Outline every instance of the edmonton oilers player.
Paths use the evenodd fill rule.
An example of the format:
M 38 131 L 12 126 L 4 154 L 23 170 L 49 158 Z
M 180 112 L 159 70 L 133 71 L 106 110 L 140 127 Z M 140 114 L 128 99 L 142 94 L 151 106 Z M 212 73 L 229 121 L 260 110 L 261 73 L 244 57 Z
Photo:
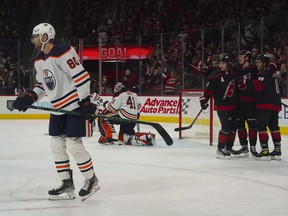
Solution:
M 55 32 L 53 26 L 47 23 L 42 23 L 33 28 L 31 41 L 35 46 L 35 48 L 41 50 L 35 62 L 34 66 L 37 72 L 36 77 L 37 82 L 33 90 L 28 91 L 18 96 L 13 104 L 14 108 L 24 112 L 26 111 L 28 106 L 39 100 L 46 95 L 51 102 L 53 108 L 81 112 L 86 115 L 78 116 L 60 113 L 51 113 L 49 125 L 49 134 L 51 137 L 50 145 L 54 158 L 56 169 L 61 182 L 60 186 L 48 191 L 50 200 L 71 199 L 75 199 L 74 191 L 75 189 L 72 176 L 72 171 L 70 168 L 70 160 L 68 152 L 73 156 L 79 169 L 83 175 L 85 180 L 84 184 L 79 193 L 82 201 L 90 196 L 99 189 L 98 180 L 94 172 L 92 160 L 90 154 L 86 151 L 81 138 L 91 134 L 91 126 L 89 120 L 90 114 L 94 113 L 96 109 L 94 105 L 90 103 L 90 76 L 80 63 L 76 51 L 70 45 L 58 45 L 54 44 Z

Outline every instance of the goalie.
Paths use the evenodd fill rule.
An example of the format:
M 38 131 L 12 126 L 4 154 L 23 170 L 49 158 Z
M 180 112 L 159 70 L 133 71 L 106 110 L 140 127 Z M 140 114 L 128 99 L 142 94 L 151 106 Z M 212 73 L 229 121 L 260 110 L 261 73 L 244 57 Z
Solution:
M 98 111 L 96 111 L 96 114 L 101 113 L 102 115 L 117 117 L 124 119 L 128 119 L 132 122 L 110 121 L 106 119 L 98 119 L 98 125 L 101 136 L 98 141 L 98 142 L 102 144 L 115 143 L 116 131 L 113 124 L 119 124 L 120 128 L 117 141 L 119 145 L 146 145 L 151 146 L 155 145 L 155 134 L 143 132 L 144 133 L 137 132 L 136 134 L 134 129 L 137 123 L 132 121 L 139 118 L 139 108 L 142 104 L 138 104 L 137 94 L 131 91 L 127 91 L 124 85 L 119 81 L 114 88 L 114 94 L 112 99 L 109 103 L 108 101 L 103 102 L 103 101 L 97 93 L 94 97 L 94 103 L 98 105 Z M 102 102 L 102 105 L 99 104 Z

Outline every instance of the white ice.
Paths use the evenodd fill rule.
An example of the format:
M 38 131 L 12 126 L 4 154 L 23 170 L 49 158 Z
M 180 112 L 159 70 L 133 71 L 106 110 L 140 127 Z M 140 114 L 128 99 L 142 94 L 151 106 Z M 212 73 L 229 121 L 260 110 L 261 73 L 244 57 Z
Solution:
M 96 174 L 100 181 L 100 190 L 85 201 L 80 201 L 78 195 L 75 200 L 63 201 L 48 201 L 46 192 L 59 184 L 49 146 L 50 137 L 46 135 L 48 126 L 48 120 L 0 120 L 0 212 L 0 216 L 62 216 L 66 215 L 73 216 L 87 215 L 100 216 L 217 216 L 288 216 L 288 156 L 287 137 L 283 137 L 283 152 L 282 161 L 256 161 L 251 158 L 242 159 L 220 160 L 215 158 L 216 146 L 208 146 L 208 140 L 179 140 L 174 129 L 178 124 L 161 123 L 174 139 L 174 144 L 170 147 L 166 145 L 160 136 L 156 134 L 157 146 L 133 146 L 101 145 L 97 143 L 99 136 L 96 132 L 95 137 L 84 139 L 86 149 L 91 153 Z M 71 159 L 77 194 L 82 184 L 83 178 L 76 166 L 73 159 Z M 151 127 L 141 125 L 141 130 L 155 132 Z

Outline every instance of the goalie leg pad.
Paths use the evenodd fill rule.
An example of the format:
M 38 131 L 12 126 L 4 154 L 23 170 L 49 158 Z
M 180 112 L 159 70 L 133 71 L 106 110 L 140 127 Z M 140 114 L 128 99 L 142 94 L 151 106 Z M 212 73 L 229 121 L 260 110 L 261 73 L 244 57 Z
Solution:
M 113 125 L 106 121 L 102 119 L 99 119 L 98 121 L 98 125 L 101 136 L 98 141 L 99 143 L 103 144 L 107 142 L 108 141 L 117 141 L 117 136 L 116 131 Z
M 132 144 L 130 145 L 145 145 L 152 146 L 156 144 L 155 139 L 155 134 L 147 133 L 135 133 L 131 138 L 129 142 Z

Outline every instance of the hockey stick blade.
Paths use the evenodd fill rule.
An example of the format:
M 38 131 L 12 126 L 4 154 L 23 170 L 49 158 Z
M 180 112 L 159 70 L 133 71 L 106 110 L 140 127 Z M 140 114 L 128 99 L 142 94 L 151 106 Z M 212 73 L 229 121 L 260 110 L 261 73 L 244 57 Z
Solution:
M 178 131 L 182 130 L 180 131 L 186 130 L 192 128 L 192 127 L 202 112 L 203 110 L 201 107 L 201 109 L 197 115 L 189 126 L 179 128 L 175 128 L 174 131 L 178 132 Z
M 124 119 L 116 117 L 108 117 L 104 115 L 91 114 L 91 117 L 96 118 L 101 118 L 113 121 L 120 122 L 134 122 L 151 126 L 157 131 L 164 140 L 167 145 L 170 146 L 173 144 L 173 140 L 169 134 L 167 132 L 159 123 L 142 121 L 138 120 L 134 120 Z M 34 109 L 42 110 L 46 111 L 55 112 L 73 115 L 80 116 L 84 116 L 84 114 L 79 112 L 64 110 L 60 109 L 56 109 L 44 107 L 35 106 L 31 105 L 33 106 L 27 106 L 27 108 Z

